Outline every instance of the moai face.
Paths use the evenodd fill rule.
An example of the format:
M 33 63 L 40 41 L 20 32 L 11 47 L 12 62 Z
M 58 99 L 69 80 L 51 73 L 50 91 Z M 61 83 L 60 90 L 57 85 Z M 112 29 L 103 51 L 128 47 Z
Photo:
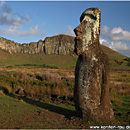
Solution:
M 86 10 L 85 10 L 81 16 L 80 18 L 80 22 L 81 24 L 77 27 L 74 29 L 75 35 L 76 33 L 75 44 L 75 51 L 77 55 L 82 55 L 82 53 L 85 53 L 89 48 L 89 46 L 93 45 L 91 44 L 96 44 L 97 42 L 97 45 L 99 40 L 100 28 L 100 10 L 97 8 L 90 8 Z

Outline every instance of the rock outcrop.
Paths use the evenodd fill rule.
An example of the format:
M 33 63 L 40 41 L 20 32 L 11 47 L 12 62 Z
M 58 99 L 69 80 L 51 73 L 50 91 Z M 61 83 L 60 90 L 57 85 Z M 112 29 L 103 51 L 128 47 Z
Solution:
M 1 49 L 6 51 L 10 53 L 21 53 L 36 54 L 42 52 L 43 52 L 44 48 L 44 42 L 41 40 L 40 40 L 37 42 L 32 42 L 28 44 L 24 43 L 23 44 L 17 43 L 13 42 L 15 41 L 8 40 L 4 38 L 0 37 L 0 47 Z
M 44 41 L 40 40 L 37 42 L 32 42 L 28 44 L 26 43 L 21 44 L 19 43 L 15 43 L 14 41 L 8 40 L 4 38 L 0 37 L 0 49 L 4 50 L 12 54 L 15 53 L 37 54 L 43 52 L 46 54 L 56 54 L 61 55 L 72 54 L 74 49 L 74 43 L 75 45 L 74 38 L 75 37 L 64 35 L 58 35 L 56 36 L 44 38 L 46 39 Z
M 74 51 L 74 43 L 75 45 L 74 37 L 65 35 L 56 35 L 58 36 L 49 37 L 45 38 L 45 54 L 56 54 L 61 55 L 61 54 L 65 55 L 68 54 L 72 54 Z
M 108 122 L 112 122 L 114 120 L 114 116 L 113 109 L 110 99 L 109 92 L 109 64 L 108 57 L 102 50 L 99 43 L 100 25 L 100 10 L 97 8 L 91 8 L 84 11 L 80 18 L 80 20 L 81 24 L 73 31 L 76 33 L 76 36 L 75 51 L 79 57 L 77 63 L 75 71 L 75 81 L 74 96 L 74 100 L 77 114 L 82 117 L 90 120 L 94 120 L 100 122 L 104 122 L 104 123 Z

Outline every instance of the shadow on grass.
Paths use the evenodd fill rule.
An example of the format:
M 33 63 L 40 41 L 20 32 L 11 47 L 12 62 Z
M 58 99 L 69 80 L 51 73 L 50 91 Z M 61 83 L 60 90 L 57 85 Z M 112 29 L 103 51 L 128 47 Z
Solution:
M 21 99 L 27 103 L 32 105 L 35 106 L 48 110 L 52 112 L 54 112 L 65 116 L 66 118 L 71 119 L 72 116 L 76 116 L 76 111 L 67 109 L 68 108 L 62 108 L 62 107 L 47 103 L 39 101 L 34 100 L 26 97 L 24 96 L 19 96 L 19 99 Z M 10 93 L 6 94 L 6 95 L 11 97 L 16 98 L 16 96 L 14 94 Z

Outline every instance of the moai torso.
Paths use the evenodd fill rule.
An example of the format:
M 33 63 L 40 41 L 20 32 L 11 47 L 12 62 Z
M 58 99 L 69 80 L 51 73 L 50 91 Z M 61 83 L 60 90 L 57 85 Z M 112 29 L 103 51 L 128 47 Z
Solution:
M 97 8 L 91 8 L 84 11 L 80 18 L 81 24 L 74 30 L 76 34 L 75 43 L 75 51 L 79 56 L 76 67 L 75 72 L 75 80 L 74 97 L 76 110 L 78 115 L 84 118 L 87 118 L 101 122 L 109 122 L 113 121 L 114 117 L 114 115 L 111 102 L 110 103 L 109 90 L 109 69 L 108 64 L 109 66 L 107 55 L 101 50 L 99 42 L 100 26 L 100 10 Z M 104 116 L 108 116 L 106 117 L 104 119 Z

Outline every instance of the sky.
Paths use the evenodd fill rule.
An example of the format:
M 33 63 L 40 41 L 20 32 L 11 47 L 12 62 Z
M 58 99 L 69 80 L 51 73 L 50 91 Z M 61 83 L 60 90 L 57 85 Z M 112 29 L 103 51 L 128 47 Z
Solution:
M 83 12 L 88 8 L 94 7 L 98 7 L 101 11 L 101 24 L 100 43 L 122 54 L 130 57 L 130 14 L 129 16 L 130 10 L 130 1 L 74 1 L 0 1 L 0 36 L 14 41 L 20 43 L 38 42 L 41 38 L 43 40 L 47 37 L 48 37 L 60 34 L 64 34 L 68 35 L 75 36 L 73 29 L 77 27 L 80 23 L 80 17 Z

